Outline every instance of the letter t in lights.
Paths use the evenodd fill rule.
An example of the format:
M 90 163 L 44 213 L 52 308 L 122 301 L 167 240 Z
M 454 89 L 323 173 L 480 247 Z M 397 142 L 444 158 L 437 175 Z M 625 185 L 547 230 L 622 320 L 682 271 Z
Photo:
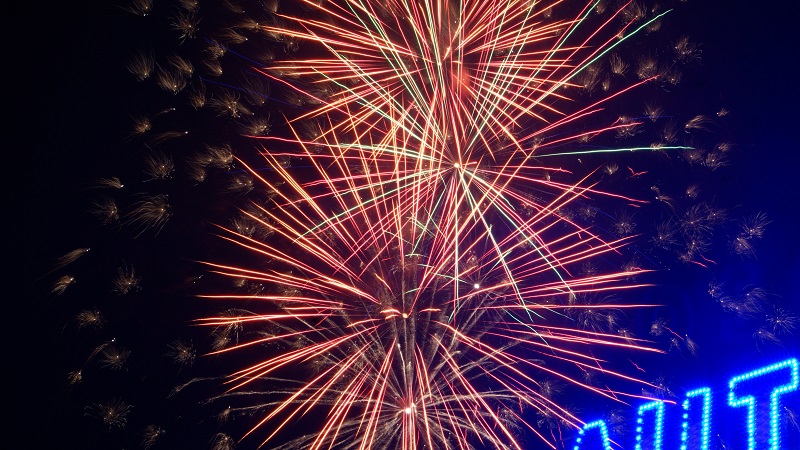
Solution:
M 737 397 L 735 390 L 738 384 L 745 381 L 760 377 L 785 369 L 790 371 L 790 383 L 775 386 L 770 393 L 770 450 L 781 450 L 780 443 L 780 406 L 779 397 L 787 392 L 796 391 L 800 383 L 800 373 L 798 360 L 793 358 L 761 368 L 732 378 L 729 382 L 728 404 L 733 407 L 747 406 L 747 418 L 748 450 L 755 450 L 756 406 L 756 398 L 753 394 Z M 757 387 L 763 390 L 765 386 L 761 383 L 757 383 Z

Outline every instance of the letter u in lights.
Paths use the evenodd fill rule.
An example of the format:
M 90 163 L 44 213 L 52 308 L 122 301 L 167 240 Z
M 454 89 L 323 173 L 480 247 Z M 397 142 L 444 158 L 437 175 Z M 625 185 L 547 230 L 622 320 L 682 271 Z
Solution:
M 655 416 L 654 420 L 655 424 L 653 428 L 653 450 L 662 450 L 663 436 L 664 412 L 664 402 L 660 401 L 655 401 L 639 406 L 637 414 L 636 439 L 635 450 L 642 450 L 642 438 L 644 430 L 644 416 L 647 411 L 655 410 Z
M 684 412 L 681 433 L 681 450 L 688 450 L 687 444 L 689 435 L 689 415 L 691 410 L 691 406 L 696 403 L 691 400 L 696 397 L 702 396 L 702 404 L 700 426 L 700 446 L 698 450 L 709 450 L 709 441 L 711 417 L 712 398 L 711 389 L 707 387 L 704 387 L 687 392 L 682 405 Z
M 598 420 L 593 422 L 585 424 L 583 428 L 579 432 L 579 436 L 576 441 L 576 445 L 574 446 L 574 450 L 580 450 L 583 441 L 587 430 L 595 428 L 599 430 L 601 446 L 602 450 L 612 450 L 610 443 L 608 429 L 604 421 L 602 420 Z M 598 448 L 596 445 L 590 448 Z

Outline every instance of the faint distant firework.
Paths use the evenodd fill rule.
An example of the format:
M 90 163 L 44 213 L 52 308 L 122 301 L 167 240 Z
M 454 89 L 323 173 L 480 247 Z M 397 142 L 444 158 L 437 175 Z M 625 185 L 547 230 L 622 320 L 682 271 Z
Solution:
M 154 35 L 125 65 L 149 96 L 131 100 L 149 113 L 133 112 L 131 132 L 124 143 L 139 155 L 137 166 L 121 165 L 127 176 L 102 178 L 89 211 L 99 222 L 141 242 L 151 236 L 150 254 L 180 254 L 158 262 L 137 244 L 124 247 L 148 268 L 110 251 L 97 258 L 117 261 L 107 269 L 108 291 L 121 300 L 114 306 L 86 305 L 74 318 L 77 330 L 103 339 L 69 376 L 70 385 L 81 385 L 87 367 L 125 374 L 136 362 L 133 353 L 109 328 L 109 319 L 148 322 L 146 307 L 134 305 L 155 290 L 161 300 L 181 297 L 182 312 L 171 316 L 212 331 L 200 358 L 186 330 L 156 333 L 177 335 L 162 350 L 182 380 L 163 394 L 173 399 L 202 384 L 203 405 L 222 409 L 218 418 L 247 417 L 242 430 L 209 433 L 207 446 L 222 450 L 238 445 L 269 448 L 522 448 L 531 436 L 556 449 L 583 423 L 578 410 L 562 401 L 563 392 L 586 392 L 611 402 L 669 392 L 659 379 L 638 379 L 627 369 L 638 354 L 676 349 L 694 354 L 697 344 L 660 321 L 643 325 L 652 340 L 639 339 L 623 321 L 632 311 L 654 306 L 629 300 L 625 290 L 647 286 L 648 272 L 676 262 L 707 268 L 715 263 L 710 256 L 728 217 L 703 195 L 699 184 L 666 181 L 651 174 L 722 170 L 728 162 L 731 144 L 715 142 L 712 131 L 727 112 L 685 115 L 670 94 L 701 51 L 688 37 L 668 38 L 659 33 L 671 10 L 642 3 L 494 1 L 430 2 L 302 1 L 291 3 L 264 1 L 156 4 L 141 0 L 125 8 Z M 138 410 L 116 398 L 92 402 L 86 413 L 120 430 Z M 728 249 L 738 255 L 751 255 L 769 220 L 760 215 L 742 222 Z M 147 423 L 137 444 L 149 449 L 169 437 L 169 426 Z M 791 313 L 776 309 L 761 333 L 785 334 Z M 68 272 L 55 280 L 51 293 L 64 296 L 80 277 Z M 66 254 L 58 269 L 78 267 L 88 248 Z

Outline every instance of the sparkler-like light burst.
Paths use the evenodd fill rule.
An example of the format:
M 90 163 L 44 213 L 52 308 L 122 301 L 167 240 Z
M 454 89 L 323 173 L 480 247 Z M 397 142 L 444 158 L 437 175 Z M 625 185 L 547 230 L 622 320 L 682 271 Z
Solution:
M 542 208 L 512 192 L 521 183 L 541 188 L 570 190 L 573 186 L 547 182 L 539 159 L 571 153 L 568 146 L 611 132 L 622 134 L 641 125 L 641 121 L 616 119 L 611 123 L 577 130 L 576 122 L 589 123 L 603 111 L 603 104 L 657 78 L 660 73 L 643 71 L 637 84 L 613 87 L 608 79 L 598 100 L 575 108 L 564 92 L 571 87 L 586 87 L 586 74 L 597 74 L 593 66 L 628 37 L 657 21 L 663 13 L 644 22 L 640 5 L 629 3 L 598 20 L 599 5 L 587 4 L 570 20 L 550 20 L 551 8 L 565 6 L 558 2 L 543 6 L 535 2 L 478 2 L 421 4 L 391 1 L 382 6 L 358 2 L 304 3 L 323 18 L 277 16 L 293 26 L 265 26 L 266 32 L 286 41 L 304 40 L 317 45 L 324 57 L 277 62 L 264 75 L 297 91 L 308 103 L 318 105 L 290 122 L 304 124 L 294 135 L 304 149 L 296 156 L 309 157 L 322 167 L 338 166 L 339 181 L 329 180 L 331 196 L 338 198 L 346 193 L 368 198 L 363 202 L 380 203 L 396 193 L 402 204 L 416 205 L 410 215 L 429 217 L 438 223 L 455 220 L 459 208 L 469 209 L 469 220 L 486 222 L 485 213 L 493 209 L 515 228 L 522 228 L 524 221 L 514 209 L 527 208 L 537 210 Z M 452 233 L 460 233 L 461 224 L 448 222 L 444 227 Z M 269 142 L 269 152 L 275 154 L 276 142 Z
M 549 211 L 558 205 L 552 202 L 525 222 L 525 227 L 535 229 L 544 252 L 521 231 L 509 229 L 503 239 L 492 239 L 493 230 L 472 227 L 458 237 L 456 245 L 444 245 L 438 228 L 424 229 L 405 210 L 386 201 L 386 209 L 361 209 L 334 223 L 309 190 L 297 183 L 293 190 L 282 189 L 273 207 L 250 215 L 271 236 L 263 242 L 226 229 L 222 235 L 271 262 L 266 271 L 210 263 L 215 273 L 280 287 L 268 293 L 209 296 L 220 300 L 241 299 L 251 303 L 247 312 L 203 319 L 199 322 L 225 330 L 254 331 L 255 337 L 228 345 L 218 352 L 241 352 L 275 342 L 291 342 L 291 346 L 231 375 L 229 396 L 246 396 L 256 403 L 246 410 L 265 410 L 253 432 L 272 423 L 268 440 L 283 426 L 310 411 L 326 407 L 326 421 L 318 434 L 303 438 L 303 446 L 320 447 L 347 442 L 361 448 L 470 447 L 471 439 L 478 438 L 490 447 L 518 447 L 509 419 L 522 419 L 522 407 L 532 407 L 573 425 L 581 420 L 540 392 L 542 384 L 535 374 L 545 374 L 613 398 L 623 395 L 605 386 L 594 386 L 584 381 L 599 373 L 629 378 L 606 367 L 591 349 L 601 346 L 655 351 L 627 336 L 581 330 L 568 324 L 574 312 L 586 309 L 614 309 L 637 307 L 629 304 L 577 304 L 577 294 L 634 287 L 622 281 L 639 270 L 590 276 L 569 276 L 580 261 L 613 251 L 619 242 L 605 243 Z M 288 372 L 296 373 L 298 364 L 305 374 L 287 387 Z M 458 249 L 460 254 L 442 252 L 442 248 Z M 554 202 L 569 201 L 560 196 Z
M 93 31 L 74 40 L 58 39 L 69 77 L 43 103 L 62 111 L 50 141 L 66 148 L 68 136 L 80 137 L 65 164 L 40 165 L 42 184 L 63 189 L 58 180 L 80 181 L 80 191 L 51 197 L 57 221 L 40 221 L 36 239 L 70 234 L 69 248 L 40 239 L 53 265 L 37 271 L 49 314 L 58 324 L 45 347 L 58 370 L 35 370 L 65 388 L 53 395 L 35 387 L 48 400 L 61 394 L 52 431 L 34 436 L 82 448 L 282 448 L 570 448 L 582 423 L 603 414 L 611 440 L 629 443 L 635 425 L 626 419 L 624 403 L 641 404 L 637 396 L 678 401 L 677 372 L 698 373 L 693 363 L 708 348 L 740 347 L 730 332 L 748 322 L 759 350 L 781 345 L 797 326 L 792 306 L 749 277 L 726 277 L 725 261 L 733 255 L 752 259 L 772 217 L 751 213 L 730 183 L 743 175 L 733 168 L 744 144 L 727 140 L 726 126 L 746 121 L 725 83 L 704 83 L 705 69 L 697 71 L 701 47 L 672 26 L 702 26 L 710 68 L 725 33 L 711 33 L 698 18 L 708 13 L 727 24 L 715 6 L 646 6 L 640 1 L 468 1 L 458 2 L 327 0 L 120 0 L 119 9 L 103 7 L 80 17 L 91 23 L 55 20 L 70 37 L 77 28 Z M 717 310 L 734 316 L 710 329 L 705 318 Z M 88 215 L 62 214 L 78 196 Z M 713 440 L 725 446 L 731 436 L 720 433 Z
M 522 448 L 519 431 L 525 428 L 549 444 L 560 439 L 561 427 L 545 432 L 527 423 L 526 408 L 567 426 L 580 427 L 580 419 L 550 398 L 540 374 L 616 400 L 632 394 L 592 381 L 597 373 L 646 384 L 611 368 L 595 353 L 600 347 L 658 351 L 629 336 L 579 328 L 573 324 L 585 312 L 641 307 L 645 305 L 580 302 L 583 294 L 639 287 L 629 281 L 642 269 L 580 274 L 579 264 L 613 255 L 627 240 L 605 238 L 559 212 L 580 199 L 606 197 L 626 204 L 638 201 L 600 190 L 585 180 L 553 182 L 546 173 L 568 171 L 542 165 L 544 158 L 579 154 L 570 146 L 606 134 L 624 134 L 641 123 L 624 119 L 602 124 L 603 105 L 657 78 L 660 73 L 642 74 L 640 82 L 616 88 L 608 84 L 598 99 L 585 106 L 573 104 L 568 92 L 619 44 L 661 18 L 632 3 L 598 15 L 601 3 L 585 4 L 566 20 L 552 20 L 552 8 L 571 9 L 562 2 L 417 2 L 303 1 L 304 15 L 276 14 L 276 22 L 262 29 L 290 46 L 304 40 L 314 47 L 304 58 L 274 63 L 263 75 L 292 89 L 310 109 L 288 120 L 294 137 L 262 137 L 268 170 L 247 169 L 273 197 L 270 206 L 255 206 L 247 212 L 263 239 L 222 227 L 221 236 L 268 262 L 267 268 L 207 261 L 212 271 L 233 278 L 276 286 L 267 293 L 207 295 L 214 300 L 246 302 L 251 306 L 197 322 L 237 337 L 213 353 L 247 354 L 258 359 L 231 374 L 224 397 L 248 399 L 238 409 L 260 414 L 247 436 L 259 434 L 263 447 L 287 440 L 281 433 L 299 423 L 314 423 L 314 432 L 286 442 L 284 448 Z M 298 169 L 283 167 L 286 158 L 303 161 Z M 275 343 L 290 344 L 281 349 L 257 350 Z

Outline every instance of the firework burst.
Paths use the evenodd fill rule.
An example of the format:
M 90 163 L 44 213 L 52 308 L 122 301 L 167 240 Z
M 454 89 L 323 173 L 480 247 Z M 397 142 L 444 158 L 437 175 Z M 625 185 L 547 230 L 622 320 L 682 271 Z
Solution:
M 604 136 L 632 136 L 642 123 L 637 119 L 603 117 L 604 105 L 658 79 L 660 71 L 633 83 L 611 83 L 588 104 L 576 107 L 569 92 L 588 88 L 577 80 L 588 73 L 599 74 L 598 68 L 625 40 L 659 20 L 664 12 L 644 20 L 640 14 L 630 14 L 631 2 L 608 14 L 597 15 L 597 5 L 588 4 L 574 11 L 560 2 L 546 5 L 522 1 L 418 4 L 414 2 L 389 2 L 384 5 L 354 2 L 304 3 L 310 11 L 301 16 L 278 14 L 275 20 L 285 26 L 267 25 L 263 30 L 281 40 L 304 42 L 317 57 L 277 61 L 261 73 L 299 95 L 305 110 L 288 121 L 293 135 L 288 140 L 302 148 L 297 153 L 287 150 L 287 138 L 264 136 L 267 152 L 306 160 L 325 169 L 331 202 L 340 202 L 343 195 L 366 198 L 360 207 L 374 207 L 390 198 L 424 222 L 435 221 L 453 243 L 463 227 L 456 219 L 461 208 L 469 211 L 466 221 L 481 222 L 490 229 L 488 214 L 517 228 L 525 227 L 519 209 L 541 210 L 519 191 L 555 190 L 570 191 L 573 184 L 550 181 L 548 173 L 567 172 L 559 167 L 547 167 L 540 161 L 553 156 L 644 150 L 652 147 L 602 148 L 579 145 Z M 562 8 L 570 20 L 553 20 L 552 8 Z M 682 147 L 658 146 L 661 151 Z M 602 124 L 593 129 L 584 124 Z
M 616 328 L 588 332 L 571 325 L 571 319 L 586 310 L 609 314 L 615 310 L 643 306 L 577 300 L 585 293 L 638 287 L 623 280 L 644 271 L 634 268 L 629 271 L 577 276 L 582 261 L 614 252 L 624 241 L 605 242 L 553 212 L 586 191 L 556 197 L 530 216 L 520 229 L 461 225 L 457 236 L 444 232 L 437 221 L 424 222 L 391 200 L 381 202 L 382 208 L 347 208 L 348 214 L 334 214 L 316 200 L 315 190 L 331 188 L 316 181 L 298 182 L 276 164 L 272 165 L 286 186 L 275 195 L 272 208 L 259 208 L 247 215 L 271 237 L 263 242 L 227 228 L 221 235 L 268 265 L 259 271 L 240 265 L 208 264 L 213 271 L 248 285 L 267 286 L 266 292 L 210 295 L 217 302 L 249 303 L 249 309 L 199 320 L 200 324 L 223 330 L 237 329 L 237 338 L 215 353 L 272 353 L 269 357 L 230 375 L 230 390 L 220 398 L 245 398 L 254 403 L 236 408 L 238 412 L 261 413 L 263 418 L 251 431 L 270 430 L 265 444 L 296 419 L 321 408 L 328 419 L 319 432 L 301 439 L 304 447 L 317 448 L 351 442 L 354 448 L 469 447 L 474 438 L 493 448 L 518 448 L 510 418 L 522 419 L 525 409 L 534 409 L 575 427 L 581 420 L 542 392 L 545 378 L 554 378 L 615 399 L 625 395 L 605 385 L 593 386 L 580 380 L 602 374 L 633 380 L 609 368 L 591 349 L 601 347 L 655 351 L 644 342 L 617 334 Z M 444 245 L 442 239 L 458 239 L 456 245 Z M 290 343 L 287 349 L 275 349 L 278 343 Z M 268 190 L 275 186 L 261 177 Z M 331 177 L 328 169 L 318 176 Z M 535 229 L 536 241 L 528 236 Z
M 111 176 L 98 182 L 104 196 L 94 201 L 90 212 L 106 226 L 127 228 L 135 239 L 183 236 L 189 210 L 194 223 L 216 222 L 224 251 L 187 251 L 215 276 L 187 277 L 193 293 L 191 323 L 211 332 L 210 350 L 198 358 L 191 339 L 170 339 L 163 352 L 184 376 L 199 361 L 223 361 L 172 390 L 171 399 L 202 382 L 216 393 L 201 403 L 222 407 L 219 420 L 245 415 L 245 431 L 215 434 L 210 447 L 229 450 L 237 442 L 262 448 L 522 448 L 531 435 L 555 449 L 582 423 L 579 412 L 557 398 L 566 387 L 616 402 L 664 391 L 661 382 L 632 378 L 617 362 L 660 349 L 657 337 L 671 338 L 670 347 L 696 352 L 694 341 L 672 330 L 642 341 L 620 323 L 628 310 L 647 307 L 617 294 L 646 285 L 656 253 L 707 268 L 712 233 L 725 217 L 699 198 L 697 185 L 683 197 L 674 186 L 649 184 L 643 152 L 713 171 L 726 166 L 728 145 L 701 146 L 716 122 L 710 115 L 671 116 L 657 100 L 633 107 L 639 114 L 619 114 L 620 105 L 678 82 L 679 68 L 698 59 L 699 48 L 685 36 L 669 42 L 675 57 L 665 60 L 640 51 L 639 40 L 657 32 L 668 11 L 631 2 L 612 7 L 602 2 L 427 2 L 338 1 L 178 3 L 172 12 L 139 2 L 130 9 L 142 21 L 160 21 L 178 43 L 163 55 L 149 49 L 134 53 L 126 68 L 140 85 L 154 87 L 160 95 L 151 114 L 135 115 L 127 144 L 142 147 L 141 183 Z M 75 387 L 91 377 L 93 366 L 123 375 L 141 354 L 107 340 L 68 378 Z M 152 291 L 155 268 L 116 260 L 110 290 L 129 305 Z M 628 257 L 628 249 L 641 235 L 642 210 L 663 208 L 665 223 L 657 228 L 646 265 Z M 141 411 L 115 399 L 92 402 L 91 414 L 118 431 Z M 84 335 L 114 328 L 108 305 L 87 305 L 73 318 Z M 750 255 L 767 219 L 742 225 L 736 252 Z M 80 275 L 69 273 L 54 281 L 51 293 L 68 297 Z M 146 424 L 141 446 L 157 446 L 167 427 Z M 85 251 L 81 248 L 60 259 L 57 270 L 77 268 Z M 112 411 L 120 419 L 111 424 L 100 413 Z M 208 241 L 188 231 L 183 240 Z M 775 331 L 789 320 L 770 319 Z M 133 189 L 133 202 L 118 199 Z M 636 185 L 647 194 L 627 194 Z
M 287 443 L 317 448 L 351 442 L 354 448 L 470 447 L 474 441 L 496 448 L 520 448 L 515 435 L 528 407 L 560 424 L 577 427 L 581 420 L 551 399 L 541 374 L 614 398 L 624 395 L 606 385 L 594 386 L 579 380 L 596 378 L 596 372 L 631 379 L 608 368 L 590 349 L 599 346 L 651 350 L 642 342 L 618 333 L 611 319 L 607 331 L 583 331 L 569 324 L 572 319 L 636 306 L 581 302 L 584 293 L 638 287 L 625 281 L 643 270 L 579 274 L 580 265 L 618 250 L 627 239 L 606 241 L 559 212 L 578 200 L 602 195 L 635 204 L 635 200 L 599 191 L 585 179 L 576 183 L 556 182 L 544 174 L 560 170 L 542 166 L 536 161 L 547 156 L 590 153 L 570 150 L 576 143 L 608 133 L 631 135 L 640 122 L 620 119 L 600 128 L 574 132 L 574 122 L 592 119 L 603 110 L 602 104 L 656 79 L 655 75 L 613 91 L 583 107 L 566 112 L 557 105 L 569 102 L 563 91 L 632 33 L 658 20 L 626 15 L 629 4 L 598 20 L 590 4 L 569 21 L 549 21 L 547 11 L 525 2 L 425 6 L 398 2 L 379 9 L 368 3 L 308 3 L 303 17 L 280 14 L 263 30 L 283 42 L 312 42 L 326 57 L 277 62 L 262 73 L 296 93 L 308 111 L 289 121 L 292 137 L 264 137 L 266 168 L 249 170 L 273 196 L 271 207 L 257 207 L 245 215 L 270 238 L 263 241 L 229 229 L 222 236 L 269 262 L 268 271 L 208 262 L 215 272 L 251 283 L 281 288 L 249 296 L 222 294 L 211 298 L 255 302 L 260 307 L 198 322 L 223 329 L 254 330 L 255 337 L 225 345 L 217 353 L 241 352 L 275 342 L 291 342 L 291 347 L 231 375 L 229 392 L 221 396 L 257 399 L 241 410 L 261 412 L 262 418 L 247 434 L 269 429 L 264 446 L 302 416 L 322 410 L 327 420 L 318 432 Z M 288 379 L 296 380 L 295 388 L 251 388 Z M 286 169 L 285 158 L 301 161 L 302 171 Z M 552 430 L 550 435 L 526 426 L 546 441 L 560 440 Z M 311 369 L 298 377 L 297 365 Z M 522 184 L 538 194 L 528 196 Z

